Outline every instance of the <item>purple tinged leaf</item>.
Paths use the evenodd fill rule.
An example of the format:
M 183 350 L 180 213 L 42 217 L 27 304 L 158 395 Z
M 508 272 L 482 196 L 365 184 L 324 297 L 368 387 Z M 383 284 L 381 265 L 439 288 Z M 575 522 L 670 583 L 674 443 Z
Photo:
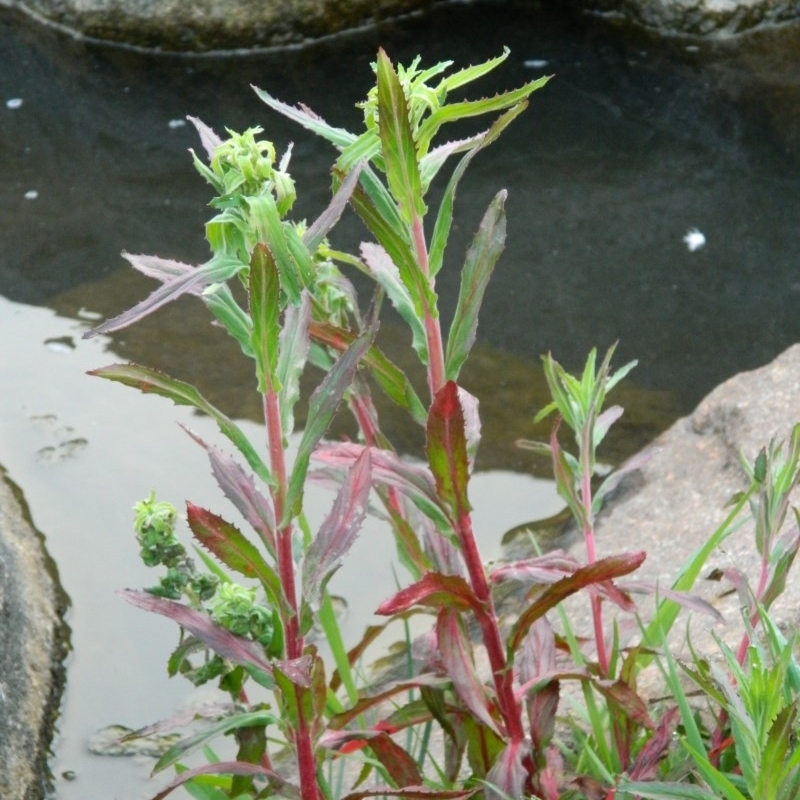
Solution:
M 187 519 L 190 528 L 197 541 L 229 568 L 249 578 L 257 578 L 268 592 L 273 603 L 282 605 L 282 590 L 280 580 L 274 570 L 268 566 L 257 549 L 236 527 L 219 516 L 187 501 Z
M 595 422 L 593 433 L 593 443 L 595 447 L 599 446 L 610 428 L 623 414 L 625 410 L 620 406 L 616 405 L 607 408 L 598 416 Z
M 499 738 L 503 736 L 490 712 L 490 703 L 486 689 L 482 684 L 475 671 L 471 643 L 465 632 L 460 614 L 455 609 L 445 608 L 439 613 L 437 621 L 437 634 L 441 656 L 447 673 L 451 679 L 456 692 L 475 718 L 495 733 Z
M 146 298 L 127 311 L 105 322 L 83 334 L 83 338 L 88 339 L 100 334 L 112 332 L 128 326 L 142 319 L 161 307 L 187 293 L 195 293 L 212 283 L 224 282 L 236 275 L 245 267 L 238 259 L 226 256 L 214 256 L 211 260 L 195 268 L 190 272 L 184 273 L 166 281 Z
M 516 659 L 514 666 L 518 682 L 521 686 L 530 686 L 545 675 L 554 673 L 556 669 L 556 651 L 554 630 L 545 616 L 535 621 L 524 638 Z M 541 752 L 553 735 L 560 691 L 558 680 L 549 680 L 533 692 L 526 691 L 524 697 L 529 722 L 530 734 L 536 751 Z
M 294 122 L 311 131 L 330 142 L 340 149 L 354 142 L 357 137 L 353 134 L 344 129 L 332 126 L 325 122 L 321 117 L 304 105 L 292 106 L 278 100 L 265 91 L 252 85 L 251 87 L 260 99 L 271 108 Z
M 391 451 L 371 447 L 371 460 L 373 480 L 377 484 L 396 488 L 413 502 L 416 507 L 433 521 L 439 531 L 452 530 L 447 513 L 442 507 L 436 492 L 435 484 L 428 469 L 408 463 Z M 313 457 L 315 461 L 336 469 L 348 468 L 359 456 L 365 446 L 349 443 L 322 445 L 315 450 Z
M 282 528 L 291 517 L 298 514 L 301 508 L 306 476 L 312 451 L 318 444 L 327 430 L 344 394 L 352 383 L 359 363 L 373 342 L 377 330 L 373 326 L 359 336 L 355 341 L 338 359 L 309 399 L 307 421 L 298 449 L 291 475 L 287 494 L 285 518 L 279 522 Z
M 523 764 L 524 748 L 524 742 L 511 741 L 501 752 L 486 777 L 485 782 L 484 799 L 489 800 L 507 800 L 507 798 L 521 798 L 525 796 L 524 788 L 528 774 Z
M 635 762 L 629 773 L 629 777 L 633 780 L 655 780 L 658 775 L 658 770 L 667 751 L 671 746 L 673 739 L 673 734 L 679 721 L 679 708 L 675 706 L 666 710 L 661 716 L 653 734 L 638 754 Z
M 325 586 L 333 573 L 338 569 L 360 530 L 366 513 L 371 481 L 370 451 L 366 448 L 348 473 L 330 511 L 310 545 L 304 558 L 302 584 L 304 597 L 315 610 L 319 608 Z
M 447 339 L 446 358 L 446 377 L 450 380 L 457 380 L 461 369 L 469 354 L 476 338 L 479 312 L 487 286 L 496 263 L 505 246 L 506 224 L 504 204 L 508 192 L 502 189 L 495 197 L 484 215 L 478 230 L 468 250 L 462 272 L 457 306 Z
M 262 766 L 239 761 L 211 763 L 188 769 L 181 773 L 155 795 L 150 800 L 162 800 L 175 790 L 197 776 L 206 775 L 223 775 L 262 776 L 267 778 L 269 783 L 280 795 L 288 800 L 301 800 L 302 796 L 298 788 L 294 786 L 274 772 Z
M 272 667 L 267 660 L 261 647 L 251 640 L 234 634 L 214 622 L 208 614 L 190 608 L 180 603 L 157 597 L 146 592 L 131 590 L 122 590 L 117 594 L 130 603 L 145 610 L 160 614 L 172 620 L 201 640 L 213 651 L 234 663 L 254 667 L 268 674 L 272 674 Z
M 301 292 L 301 301 L 298 306 L 290 305 L 285 309 L 283 325 L 279 337 L 279 353 L 277 363 L 277 376 L 280 387 L 280 397 L 281 419 L 284 436 L 291 434 L 294 429 L 294 420 L 293 409 L 299 398 L 300 393 L 299 382 L 306 363 L 309 347 L 309 327 L 311 319 L 311 301 L 307 290 Z
M 645 581 L 625 581 L 617 586 L 627 592 L 646 594 L 656 594 L 659 598 L 670 599 L 686 609 L 709 615 L 719 622 L 723 622 L 724 618 L 718 610 L 711 604 L 698 595 L 683 591 L 678 591 Z
M 274 513 L 270 500 L 258 490 L 252 477 L 234 460 L 224 452 L 213 446 L 208 445 L 194 432 L 184 426 L 188 434 L 207 451 L 214 477 L 225 495 L 232 503 L 261 538 L 270 554 L 275 557 L 275 522 Z
M 578 560 L 561 550 L 555 550 L 534 558 L 511 562 L 494 569 L 489 576 L 491 584 L 498 584 L 506 580 L 512 580 L 540 584 L 551 584 L 572 573 L 581 566 Z
M 195 266 L 177 261 L 149 255 L 132 254 L 123 251 L 122 256 L 138 271 L 148 277 L 158 280 L 163 283 L 178 277 L 186 275 L 195 270 Z M 188 292 L 198 295 L 202 293 L 202 287 L 195 287 Z
M 303 236 L 303 240 L 309 250 L 312 254 L 317 250 L 327 234 L 338 222 L 358 182 L 361 171 L 365 165 L 361 162 L 348 172 L 336 190 L 330 203 L 320 216 L 308 227 Z
M 649 447 L 642 450 L 627 460 L 617 469 L 605 478 L 601 485 L 595 493 L 593 503 L 594 509 L 594 513 L 598 513 L 601 506 L 606 497 L 618 487 L 624 477 L 635 471 L 639 470 L 650 461 L 653 456 L 658 452 L 659 448 L 655 447 Z
M 195 127 L 200 137 L 201 143 L 209 159 L 213 157 L 217 148 L 223 143 L 223 140 L 207 125 L 197 118 L 188 115 L 187 118 Z
M 436 482 L 437 492 L 450 506 L 455 516 L 459 517 L 471 511 L 466 491 L 469 475 L 464 413 L 460 401 L 457 384 L 453 381 L 449 381 L 436 393 L 429 412 L 427 431 L 426 450 L 430 467 Z
M 413 285 L 409 286 L 402 278 L 399 270 L 384 247 L 375 243 L 363 242 L 360 246 L 361 256 L 374 279 L 385 291 L 395 309 L 412 331 L 412 346 L 425 364 L 428 358 L 426 333 L 423 324 L 424 312 L 417 299 L 424 295 L 419 286 L 419 279 L 414 275 Z
M 516 652 L 530 625 L 567 597 L 584 588 L 598 584 L 632 572 L 642 564 L 646 556 L 645 552 L 640 551 L 604 558 L 576 570 L 573 574 L 562 579 L 545 589 L 523 613 L 514 625 L 508 641 L 509 652 Z
M 311 687 L 312 683 L 312 669 L 314 665 L 314 661 L 310 655 L 305 655 L 298 658 L 287 660 L 275 660 L 274 667 L 292 683 L 292 685 L 300 689 L 307 689 Z
M 436 609 L 447 608 L 463 611 L 472 609 L 478 616 L 486 615 L 482 605 L 465 579 L 459 576 L 446 575 L 431 572 L 424 575 L 422 579 L 396 593 L 394 596 L 380 604 L 374 613 L 386 616 L 406 611 L 417 604 Z

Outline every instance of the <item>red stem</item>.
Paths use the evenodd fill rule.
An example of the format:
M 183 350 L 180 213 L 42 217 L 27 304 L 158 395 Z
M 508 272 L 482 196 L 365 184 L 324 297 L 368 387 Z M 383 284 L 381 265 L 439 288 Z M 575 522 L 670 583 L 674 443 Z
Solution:
M 458 524 L 458 533 L 463 554 L 473 591 L 485 610 L 479 617 L 484 643 L 491 666 L 500 709 L 510 738 L 514 742 L 521 742 L 525 736 L 521 716 L 521 707 L 514 697 L 512 670 L 506 669 L 507 665 L 490 589 L 484 570 L 473 532 L 469 512 L 464 512 L 459 515 Z
M 271 469 L 276 484 L 272 491 L 272 496 L 278 529 L 276 533 L 277 566 L 287 607 L 284 617 L 286 653 L 288 661 L 302 657 L 304 642 L 299 632 L 297 598 L 295 578 L 295 568 L 292 550 L 293 526 L 291 520 L 284 521 L 287 486 L 287 478 L 279 397 L 270 380 L 264 395 L 264 411 L 267 430 Z M 316 763 L 310 729 L 304 715 L 301 696 L 309 689 L 295 686 L 298 724 L 295 733 L 295 743 L 300 781 L 303 800 L 322 800 L 316 777 Z

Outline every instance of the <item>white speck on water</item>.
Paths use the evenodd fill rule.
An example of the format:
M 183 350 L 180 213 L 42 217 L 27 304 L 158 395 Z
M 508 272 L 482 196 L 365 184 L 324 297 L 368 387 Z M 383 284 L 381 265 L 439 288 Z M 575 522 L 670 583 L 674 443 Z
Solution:
M 703 247 L 706 243 L 706 236 L 696 228 L 691 228 L 682 239 L 686 244 L 689 251 L 693 252 Z
M 37 190 L 30 190 L 25 192 L 24 198 L 28 200 L 33 200 L 38 198 L 39 194 Z
M 684 48 L 686 52 L 695 53 L 699 52 L 700 48 L 696 45 L 688 45 Z
M 176 129 L 181 128 L 186 126 L 186 121 L 183 119 L 173 119 L 168 122 L 169 129 Z
M 6 101 L 6 107 L 11 110 L 15 110 L 20 108 L 23 104 L 23 98 L 11 98 Z
M 103 315 L 101 313 L 89 310 L 82 306 L 77 313 L 78 317 L 83 320 L 94 321 L 102 319 Z
M 534 69 L 539 69 L 543 68 L 547 66 L 549 62 L 545 59 L 528 59 L 523 62 L 523 66 L 527 68 Z

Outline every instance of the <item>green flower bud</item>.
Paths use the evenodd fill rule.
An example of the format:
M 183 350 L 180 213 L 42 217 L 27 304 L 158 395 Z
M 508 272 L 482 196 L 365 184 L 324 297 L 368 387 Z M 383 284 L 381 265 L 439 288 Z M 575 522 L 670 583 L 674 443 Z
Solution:
M 271 641 L 273 630 L 272 610 L 256 603 L 256 589 L 241 586 L 231 581 L 219 585 L 210 605 L 211 614 L 215 621 L 233 633 L 243 636 L 251 636 L 265 646 Z
M 149 498 L 136 504 L 134 508 L 136 515 L 134 526 L 137 539 L 140 546 L 140 556 L 147 567 L 161 564 L 172 566 L 185 557 L 185 549 L 173 533 L 177 515 L 175 507 L 168 503 L 155 501 L 155 494 L 151 492 Z

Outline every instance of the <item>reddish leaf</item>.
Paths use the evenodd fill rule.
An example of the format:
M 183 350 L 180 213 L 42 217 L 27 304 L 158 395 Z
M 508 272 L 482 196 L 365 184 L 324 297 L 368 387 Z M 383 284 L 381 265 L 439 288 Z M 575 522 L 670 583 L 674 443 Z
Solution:
M 458 695 L 475 717 L 499 736 L 503 735 L 491 715 L 489 699 L 486 690 L 475 671 L 471 644 L 466 634 L 459 614 L 454 609 L 445 609 L 440 612 L 437 622 L 437 634 L 441 656 L 448 674 Z
M 594 681 L 593 685 L 618 709 L 626 716 L 638 724 L 648 729 L 652 729 L 655 727 L 647 709 L 647 705 L 637 693 L 627 684 L 623 680 L 615 681 Z
M 545 616 L 535 621 L 531 626 L 523 641 L 514 665 L 519 684 L 524 687 L 532 684 L 547 674 L 556 671 L 556 656 L 555 635 L 552 627 Z M 530 735 L 536 750 L 541 751 L 552 736 L 554 731 L 556 713 L 559 700 L 559 682 L 551 679 L 532 692 L 527 690 L 524 694 L 530 729 Z
M 331 510 L 307 550 L 303 564 L 303 595 L 313 608 L 318 608 L 324 588 L 331 575 L 336 571 L 355 540 L 365 517 L 371 481 L 370 451 L 366 448 L 347 474 Z
M 430 467 L 435 479 L 438 494 L 447 501 L 454 513 L 458 516 L 471 511 L 467 497 L 467 488 L 469 473 L 464 413 L 459 396 L 458 385 L 453 381 L 448 381 L 435 395 L 428 417 L 426 450 Z
M 383 687 L 380 692 L 361 698 L 353 707 L 333 716 L 329 724 L 329 731 L 321 736 L 320 743 L 329 747 L 336 741 L 336 735 L 329 732 L 344 728 L 350 721 L 358 717 L 367 710 L 381 704 L 394 695 L 414 689 L 426 687 L 444 687 L 450 684 L 449 679 L 430 674 L 423 674 L 410 679 L 391 683 Z
M 525 796 L 524 789 L 527 777 L 527 771 L 523 765 L 524 743 L 519 741 L 512 741 L 505 747 L 486 776 L 484 796 L 487 800 L 506 800 L 506 798 L 521 798 Z
M 480 787 L 456 790 L 446 790 L 432 789 L 424 786 L 395 788 L 386 786 L 348 793 L 342 800 L 362 800 L 369 797 L 383 797 L 388 796 L 406 798 L 410 800 L 464 800 L 480 791 Z
M 652 736 L 640 751 L 632 768 L 629 773 L 629 777 L 633 780 L 654 780 L 657 775 L 657 770 L 667 749 L 671 746 L 673 734 L 679 720 L 679 710 L 677 706 L 667 710 L 662 716 Z
M 510 652 L 516 652 L 530 625 L 567 597 L 582 589 L 632 572 L 642 564 L 646 556 L 645 552 L 641 551 L 604 558 L 580 568 L 571 575 L 560 580 L 543 591 L 523 613 L 512 629 L 508 645 Z
M 431 572 L 426 574 L 422 579 L 400 591 L 388 600 L 380 604 L 375 613 L 381 615 L 390 615 L 405 611 L 415 605 L 422 605 L 438 609 L 444 607 L 462 610 L 472 609 L 476 614 L 481 615 L 485 612 L 480 602 L 464 578 L 459 576 L 445 575 Z
M 247 577 L 259 579 L 273 602 L 280 603 L 282 596 L 281 583 L 276 573 L 266 563 L 257 549 L 236 527 L 219 516 L 187 501 L 187 520 L 192 533 L 199 542 L 229 568 Z
M 448 517 L 440 502 L 431 474 L 426 468 L 408 463 L 392 452 L 371 447 L 371 459 L 373 480 L 379 484 L 396 488 L 405 495 L 427 516 L 433 520 L 439 530 L 451 528 Z M 348 468 L 359 457 L 365 446 L 349 443 L 331 445 L 322 445 L 315 450 L 313 456 L 315 461 L 335 469 Z
M 416 762 L 408 752 L 401 747 L 384 731 L 372 729 L 328 732 L 324 736 L 324 744 L 327 748 L 345 753 L 353 752 L 367 746 L 371 748 L 375 756 L 382 764 L 393 781 L 400 787 L 417 786 L 423 781 Z
M 214 622 L 208 614 L 194 610 L 180 603 L 157 597 L 146 592 L 130 590 L 123 590 L 117 593 L 127 601 L 136 606 L 152 612 L 160 614 L 172 620 L 201 640 L 213 651 L 235 663 L 254 667 L 268 674 L 272 674 L 272 667 L 266 659 L 262 649 L 253 641 L 234 634 Z

